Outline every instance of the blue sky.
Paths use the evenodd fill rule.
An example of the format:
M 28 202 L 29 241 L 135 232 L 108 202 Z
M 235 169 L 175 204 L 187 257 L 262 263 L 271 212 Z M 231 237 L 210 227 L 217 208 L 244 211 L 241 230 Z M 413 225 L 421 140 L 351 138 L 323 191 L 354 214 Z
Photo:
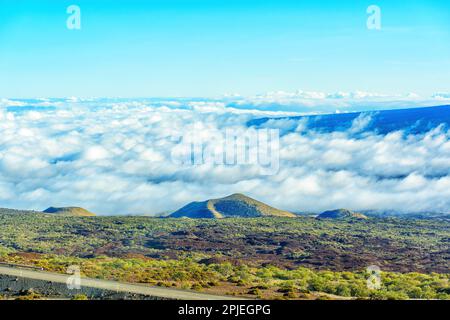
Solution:
M 401 93 L 412 92 L 427 95 L 437 92 L 448 92 L 450 79 L 450 2 L 437 0 L 383 1 L 285 1 L 206 0 L 122 1 L 80 0 L 62 1 L 0 0 L 0 96 L 9 98 L 78 96 L 83 97 L 140 97 L 213 96 L 229 93 L 249 95 L 275 90 L 353 91 L 358 90 L 388 93 Z M 377 4 L 382 9 L 382 31 L 366 29 L 367 6 Z M 66 8 L 74 3 L 81 8 L 82 30 L 67 30 L 66 25 Z

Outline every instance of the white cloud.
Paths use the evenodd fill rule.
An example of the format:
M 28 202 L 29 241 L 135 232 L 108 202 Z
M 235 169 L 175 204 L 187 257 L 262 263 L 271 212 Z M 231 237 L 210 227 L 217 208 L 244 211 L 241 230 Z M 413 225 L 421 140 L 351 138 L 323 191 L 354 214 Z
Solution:
M 373 114 L 365 114 L 355 120 L 350 130 L 344 132 L 320 133 L 306 130 L 305 120 L 269 120 L 264 127 L 281 129 L 280 152 L 280 172 L 275 176 L 261 176 L 255 168 L 247 166 L 228 167 L 208 165 L 196 167 L 180 167 L 171 161 L 171 152 L 178 142 L 177 138 L 195 130 L 207 139 L 229 128 L 245 131 L 247 121 L 261 117 L 283 117 L 298 113 L 256 110 L 254 104 L 245 109 L 227 106 L 227 102 L 165 101 L 163 105 L 144 101 L 97 101 L 64 103 L 55 110 L 37 109 L 15 113 L 0 110 L 0 206 L 17 208 L 42 209 L 51 206 L 81 206 L 101 214 L 155 213 L 176 209 L 188 202 L 241 192 L 284 209 L 296 211 L 318 211 L 341 207 L 353 209 L 394 209 L 414 212 L 423 210 L 450 211 L 450 134 L 443 127 L 437 128 L 424 135 L 404 135 L 403 131 L 382 135 L 366 132 L 356 139 L 354 133 L 364 132 Z M 320 100 L 323 95 L 319 93 L 296 93 L 301 96 Z M 364 100 L 368 96 L 358 92 L 351 98 Z
M 353 120 L 351 128 L 349 129 L 350 133 L 355 133 L 362 132 L 372 121 L 372 114 L 368 113 L 362 113 L 354 120 Z
M 300 90 L 294 92 L 276 91 L 249 97 L 236 98 L 235 104 L 246 107 L 253 106 L 257 108 L 268 110 L 274 109 L 278 110 L 302 112 L 305 114 L 362 111 L 380 109 L 406 108 L 427 106 L 440 105 L 446 100 L 450 99 L 450 95 L 445 93 L 437 94 L 426 97 L 421 96 L 415 93 L 395 94 L 386 94 L 360 91 L 348 92 L 341 92 L 343 91 L 329 93 L 325 92 L 307 91 Z
M 21 101 L 13 100 L 2 98 L 0 98 L 0 108 L 11 107 L 11 106 L 15 107 L 18 106 L 22 106 L 26 105 L 25 103 Z

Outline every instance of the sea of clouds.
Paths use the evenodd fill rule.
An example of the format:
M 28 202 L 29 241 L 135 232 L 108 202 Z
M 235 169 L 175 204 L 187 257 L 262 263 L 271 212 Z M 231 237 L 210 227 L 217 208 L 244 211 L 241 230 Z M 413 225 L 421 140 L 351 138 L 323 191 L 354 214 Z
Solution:
M 342 132 L 322 133 L 309 130 L 305 121 L 279 120 L 266 123 L 266 127 L 280 129 L 279 170 L 275 175 L 263 175 L 253 166 L 228 166 L 208 164 L 193 166 L 181 166 L 173 161 L 172 152 L 180 142 L 178 138 L 196 131 L 206 138 L 230 129 L 244 131 L 250 120 L 265 117 L 283 117 L 302 114 L 398 107 L 444 104 L 450 95 L 438 94 L 428 99 L 420 99 L 414 95 L 391 97 L 364 93 L 344 94 L 327 94 L 298 92 L 293 94 L 275 93 L 248 98 L 236 96 L 219 99 L 68 99 L 0 100 L 0 207 L 42 210 L 50 206 L 81 206 L 99 214 L 154 214 L 177 209 L 189 202 L 225 196 L 237 192 L 245 194 L 280 208 L 293 211 L 318 212 L 328 209 L 343 208 L 358 210 L 396 210 L 406 212 L 450 212 L 450 132 L 443 126 L 437 127 L 425 134 L 408 135 L 401 131 L 381 135 L 363 130 L 371 120 L 369 114 L 357 118 L 350 129 Z

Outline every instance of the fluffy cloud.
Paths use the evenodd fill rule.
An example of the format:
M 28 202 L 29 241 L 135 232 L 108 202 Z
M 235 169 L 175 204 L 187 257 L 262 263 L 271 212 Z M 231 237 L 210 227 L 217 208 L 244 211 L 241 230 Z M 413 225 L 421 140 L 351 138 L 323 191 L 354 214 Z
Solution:
M 23 110 L 8 111 L 9 101 L 0 111 L 0 206 L 41 210 L 49 206 L 82 206 L 100 214 L 153 214 L 178 208 L 188 202 L 242 192 L 284 209 L 296 211 L 318 211 L 341 207 L 353 209 L 392 209 L 410 212 L 424 211 L 450 211 L 450 134 L 442 126 L 421 135 L 406 135 L 403 131 L 382 135 L 364 131 L 371 120 L 371 115 L 363 115 L 355 120 L 349 131 L 326 133 L 305 131 L 305 120 L 280 119 L 268 121 L 264 127 L 280 129 L 280 169 L 276 175 L 263 176 L 254 166 L 228 166 L 208 164 L 195 166 L 181 166 L 173 161 L 173 151 L 180 143 L 180 138 L 195 133 L 203 137 L 206 143 L 214 144 L 212 137 L 220 135 L 228 128 L 243 133 L 249 120 L 262 117 L 280 117 L 297 113 L 272 110 L 257 110 L 255 105 L 245 108 L 231 106 L 224 101 L 125 101 L 96 100 L 80 101 L 79 100 L 37 101 L 48 106 L 56 105 L 55 109 L 26 108 L 30 102 L 15 101 L 15 106 L 24 106 Z M 320 93 L 303 94 L 314 99 L 324 98 Z
M 440 105 L 450 100 L 450 95 L 447 93 L 438 93 L 427 97 L 423 97 L 415 93 L 397 94 L 385 94 L 360 91 L 350 92 L 337 92 L 331 93 L 299 90 L 294 92 L 276 91 L 250 97 L 232 98 L 236 106 L 245 107 L 253 106 L 260 109 L 269 110 L 277 109 L 278 110 L 303 112 L 307 114 L 320 112 L 324 113 L 337 112 L 363 111 L 376 109 L 380 110 L 384 109 L 405 108 L 425 106 Z
M 441 100 L 450 100 L 450 93 L 437 93 L 432 96 L 434 99 Z

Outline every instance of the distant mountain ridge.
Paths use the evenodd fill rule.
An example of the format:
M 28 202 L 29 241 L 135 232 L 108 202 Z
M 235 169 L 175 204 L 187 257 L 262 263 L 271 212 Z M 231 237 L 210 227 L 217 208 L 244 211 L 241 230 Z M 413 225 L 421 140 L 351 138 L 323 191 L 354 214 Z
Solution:
M 49 214 L 53 214 L 63 216 L 72 216 L 85 217 L 89 217 L 96 216 L 95 214 L 83 208 L 77 207 L 64 207 L 58 208 L 54 207 L 50 207 L 45 210 L 42 212 Z
M 324 133 L 339 132 L 351 130 L 355 124 L 355 120 L 366 118 L 368 120 L 366 124 L 360 128 L 362 132 L 374 132 L 384 135 L 397 131 L 404 131 L 408 134 L 423 134 L 441 125 L 450 128 L 450 105 L 443 105 L 441 106 L 387 110 L 326 114 L 322 115 L 300 116 L 277 118 L 262 118 L 251 120 L 246 125 L 250 127 L 264 127 L 267 122 L 271 121 L 273 126 L 279 120 L 305 121 L 305 130 L 314 131 Z M 359 133 L 358 129 L 355 134 Z
M 253 218 L 258 217 L 297 217 L 293 213 L 277 209 L 266 204 L 241 194 L 234 194 L 227 197 L 216 199 L 212 199 L 201 202 L 192 202 L 168 216 L 171 218 L 200 218 L 219 219 L 233 217 Z

